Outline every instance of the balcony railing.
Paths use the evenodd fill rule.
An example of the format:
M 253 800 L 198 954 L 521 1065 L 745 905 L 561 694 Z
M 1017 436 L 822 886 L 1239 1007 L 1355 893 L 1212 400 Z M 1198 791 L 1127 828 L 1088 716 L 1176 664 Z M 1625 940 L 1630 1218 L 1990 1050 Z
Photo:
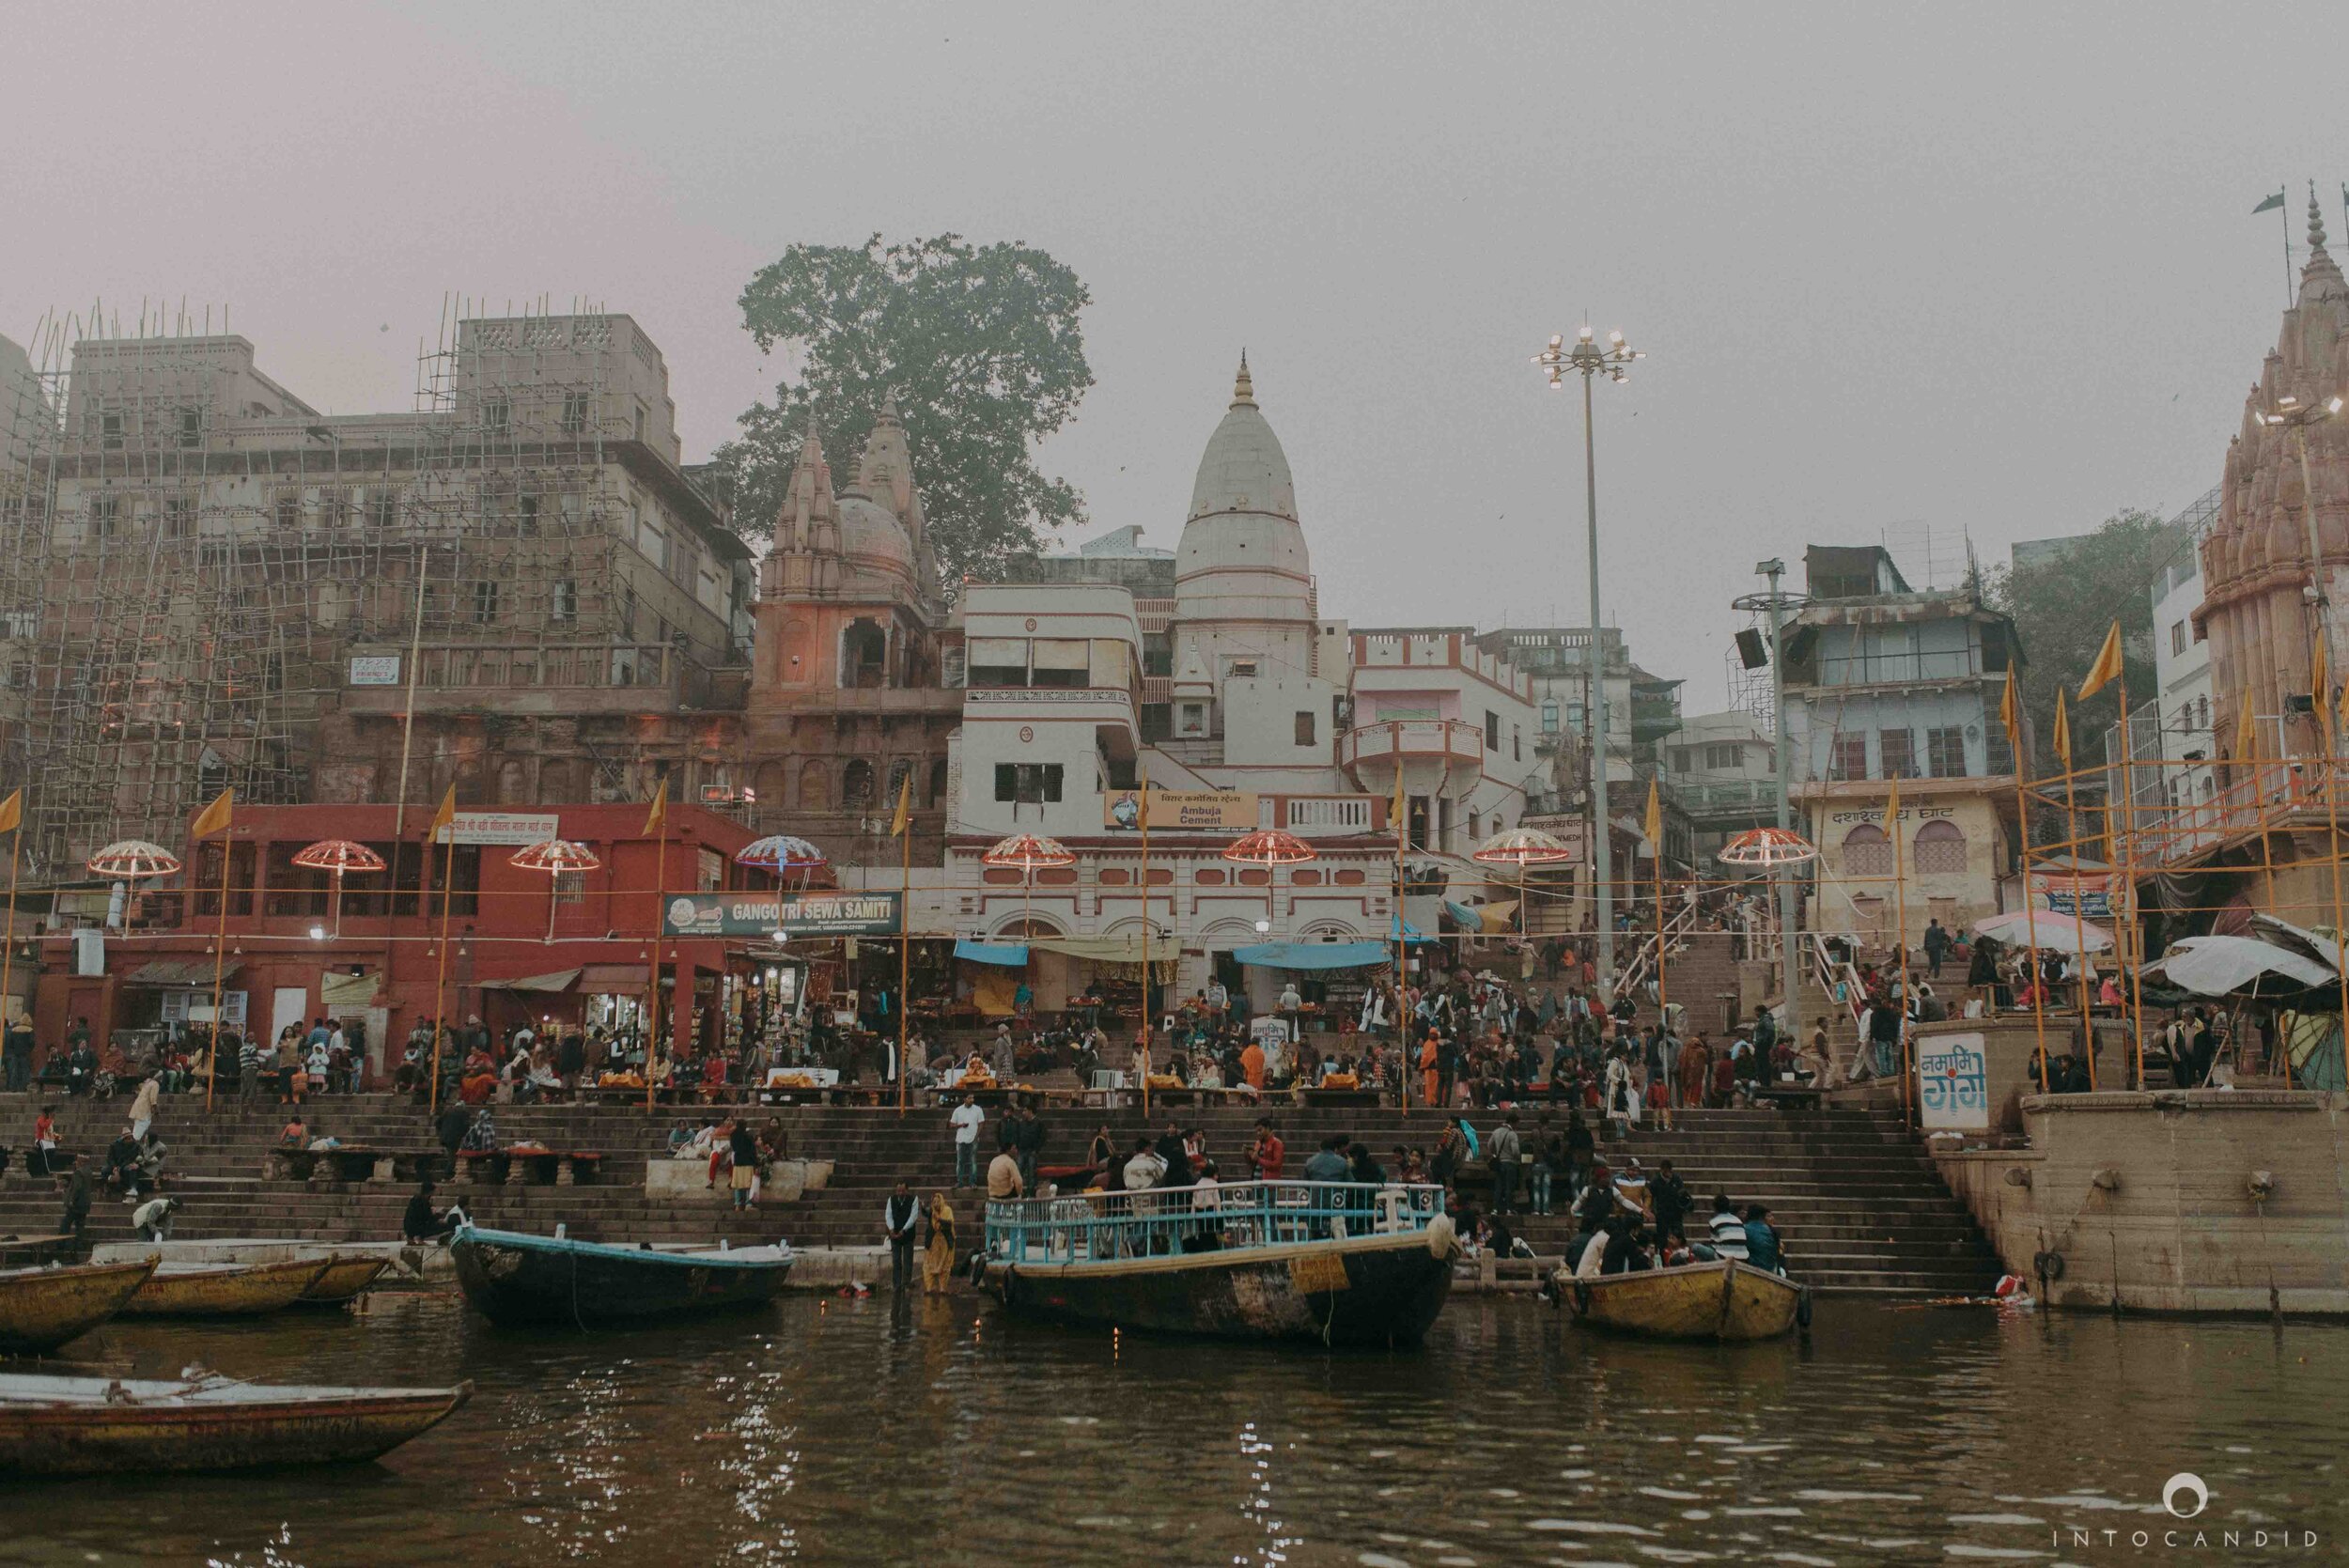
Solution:
M 1348 768 L 1362 763 L 1429 757 L 1481 763 L 1486 753 L 1485 734 L 1479 726 L 1465 722 L 1439 720 L 1399 720 L 1375 723 L 1351 730 L 1340 738 L 1338 762 Z
M 1259 798 L 1259 828 L 1282 829 L 1305 837 L 1351 835 L 1372 832 L 1377 827 L 1377 812 L 1372 798 L 1361 795 L 1340 796 L 1264 796 Z

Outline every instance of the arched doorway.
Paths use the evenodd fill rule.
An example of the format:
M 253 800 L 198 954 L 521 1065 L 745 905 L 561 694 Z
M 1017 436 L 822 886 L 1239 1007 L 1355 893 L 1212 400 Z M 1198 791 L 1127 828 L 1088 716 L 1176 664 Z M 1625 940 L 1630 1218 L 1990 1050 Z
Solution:
M 840 660 L 841 687 L 874 690 L 891 684 L 887 677 L 888 639 L 883 629 L 871 619 L 860 616 L 842 630 Z

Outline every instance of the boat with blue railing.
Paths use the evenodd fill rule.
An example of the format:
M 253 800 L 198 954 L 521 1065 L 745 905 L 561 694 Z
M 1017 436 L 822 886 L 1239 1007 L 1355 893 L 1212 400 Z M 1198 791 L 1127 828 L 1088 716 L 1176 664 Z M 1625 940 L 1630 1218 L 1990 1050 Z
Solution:
M 1329 1345 L 1399 1345 L 1419 1343 L 1445 1303 L 1458 1244 L 1440 1187 L 1273 1180 L 1132 1191 L 1093 1191 L 988 1203 L 984 1249 L 972 1271 L 1014 1312 L 1054 1322 L 1228 1337 L 1310 1341 Z

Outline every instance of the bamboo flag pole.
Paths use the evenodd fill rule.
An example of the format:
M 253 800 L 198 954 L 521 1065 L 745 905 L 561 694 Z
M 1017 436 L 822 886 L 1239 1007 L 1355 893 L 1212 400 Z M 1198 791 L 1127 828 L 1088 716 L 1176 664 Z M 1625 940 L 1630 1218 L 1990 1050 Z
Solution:
M 2137 1089 L 2143 1089 L 2143 1035 L 2141 1003 L 2142 933 L 2139 928 L 2133 838 L 2133 797 L 2130 779 L 2129 709 L 2121 629 L 2115 617 L 2098 655 L 2080 690 L 2080 700 L 2087 700 L 2108 683 L 2117 683 L 2119 691 L 2120 792 L 2123 824 L 2120 836 L 2123 898 L 2127 915 L 2125 926 L 2117 909 L 2114 918 L 2117 957 L 2128 967 L 2131 981 L 2132 1080 Z M 2114 803 L 2108 792 L 2107 803 L 2108 846 L 2113 838 L 2111 828 Z M 2130 961 L 2125 944 L 2120 939 L 2126 932 L 2138 947 L 2135 963 Z M 2107 856 L 2108 872 L 2111 859 L 2108 846 Z
M 4 1035 L 9 1025 L 8 1003 L 12 1001 L 13 923 L 18 892 L 23 800 L 22 787 L 0 803 L 0 831 L 11 834 L 10 876 L 5 941 L 0 943 L 0 1035 Z M 217 1037 L 215 1029 L 214 1063 L 217 1063 Z
M 1408 809 L 1404 790 L 1403 760 L 1397 754 L 1393 790 L 1389 807 L 1395 842 L 1393 914 L 1396 955 L 1394 975 L 1395 1011 L 1394 1026 L 1398 1047 L 1399 1092 L 1398 1110 L 1408 1110 L 1410 1076 L 1414 1069 L 1412 1016 L 1408 1000 L 1408 933 L 1405 911 L 1406 887 L 1405 862 Z
M 648 1001 L 646 1015 L 646 1060 L 645 1076 L 646 1108 L 649 1113 L 654 1108 L 651 1041 L 653 1021 L 658 1012 L 662 932 L 665 916 L 665 856 L 667 842 L 668 779 L 664 775 L 659 783 L 644 829 L 644 835 L 657 835 L 654 916 L 650 955 Z
M 901 1118 L 909 1109 L 910 980 L 911 836 L 910 831 L 911 771 L 908 767 L 893 817 L 891 832 L 901 840 L 902 886 L 899 924 L 900 988 L 896 1008 L 899 1024 L 899 1037 L 897 1056 L 898 1103 Z M 1145 1013 L 1147 992 L 1145 954 Z
M 222 889 L 215 948 L 215 974 L 210 1005 L 213 1073 L 207 1080 L 206 1108 L 210 1110 L 218 1070 L 222 1033 L 221 1016 L 233 844 L 229 836 L 233 814 L 233 788 L 223 791 L 199 815 L 191 828 L 191 840 L 201 840 L 216 833 L 221 836 Z
M 2052 1091 L 2046 1054 L 2044 986 L 2041 981 L 2033 896 L 2030 886 L 2030 839 L 2024 777 L 2024 752 L 2020 740 L 2020 706 L 2013 664 L 2009 664 L 1999 714 L 2009 738 L 2012 764 L 2015 769 L 2021 891 L 2025 907 L 2028 939 L 2030 943 L 2030 990 L 2032 996 L 2039 1079 L 2043 1094 Z M 1991 1002 L 1995 1006 L 1996 982 L 1994 977 Z
M 428 1108 L 437 1119 L 439 1094 L 443 1080 L 442 1063 L 449 1028 L 445 996 L 454 849 L 455 783 L 451 783 L 428 828 L 426 844 L 426 858 L 432 839 L 445 831 L 448 839 L 441 882 L 442 910 L 434 1003 L 436 1016 L 431 1062 Z
M 397 903 L 399 859 L 402 849 L 420 659 L 421 637 L 431 548 L 428 543 L 419 548 L 412 638 L 407 659 L 407 693 L 402 723 L 402 746 L 396 795 L 396 815 L 391 863 L 387 877 L 384 968 L 387 995 L 395 951 L 397 924 L 392 918 Z
M 1149 939 L 1150 838 L 1150 803 L 1145 760 L 1139 780 L 1138 802 L 1141 835 L 1141 880 L 1143 892 L 1143 959 L 1142 987 L 1142 1023 L 1138 1037 L 1137 1066 L 1141 1089 L 1141 1102 L 1145 1123 L 1150 1112 L 1149 1062 L 1153 1017 L 1150 1001 Z
M 1901 808 L 1897 774 L 1890 781 L 1890 788 L 1882 824 L 1893 850 L 1896 915 L 1895 939 L 1892 951 L 1895 966 L 1895 1002 L 1901 1011 L 1901 1026 L 1898 1032 L 1900 1059 L 1901 1096 L 1905 1121 L 1909 1120 L 1914 1110 L 1910 1065 L 1911 1042 L 1906 1015 L 1911 986 L 1906 942 L 1905 870 L 1900 819 Z
M 1658 999 L 1658 1027 L 1670 1034 L 1669 1002 L 1665 972 L 1665 901 L 1662 824 L 1657 779 L 1652 775 L 1643 827 L 1654 855 L 1657 913 L 1657 943 L 1655 958 L 1655 974 Z
M 2080 873 L 2076 802 L 2076 776 L 2072 760 L 2072 747 L 2065 692 L 2059 688 L 2055 726 L 2055 745 L 2064 768 L 2066 842 L 2070 851 L 2076 943 L 2082 1039 L 2092 1092 L 2097 1087 L 2096 1052 L 2087 978 L 2086 945 L 2081 893 L 2084 882 Z

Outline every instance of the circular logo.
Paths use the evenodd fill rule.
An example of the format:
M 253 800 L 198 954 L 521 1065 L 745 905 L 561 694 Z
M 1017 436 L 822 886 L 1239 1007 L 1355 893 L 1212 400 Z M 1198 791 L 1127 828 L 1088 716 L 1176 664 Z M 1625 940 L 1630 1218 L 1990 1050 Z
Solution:
M 1024 629 L 1031 632 L 1035 631 L 1039 626 L 1036 617 L 1029 616 L 1024 619 Z
M 2190 1472 L 2179 1472 L 2169 1479 L 2163 1488 L 2162 1500 L 2165 1507 L 2173 1516 L 2183 1519 L 2190 1519 L 2197 1516 L 2206 1509 L 2209 1495 L 2207 1487 L 2199 1476 Z
M 697 910 L 693 902 L 690 897 L 677 897 L 670 907 L 670 922 L 673 926 L 683 928 L 692 926 Z
M 1034 732 L 1032 726 L 1022 725 L 1019 732 L 1019 739 L 1023 743 L 1032 743 L 1034 737 Z

